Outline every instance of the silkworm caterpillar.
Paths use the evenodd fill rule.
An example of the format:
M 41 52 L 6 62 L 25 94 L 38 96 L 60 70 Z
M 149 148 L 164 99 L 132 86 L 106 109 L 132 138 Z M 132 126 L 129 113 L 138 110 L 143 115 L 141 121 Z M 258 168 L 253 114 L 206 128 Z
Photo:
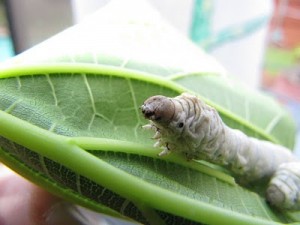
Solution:
M 142 112 L 145 118 L 150 120 L 150 124 L 144 126 L 145 129 L 151 129 L 155 131 L 154 139 L 156 139 L 155 147 L 162 147 L 163 149 L 158 156 L 163 156 L 173 152 L 183 153 L 187 159 L 201 159 L 227 167 L 242 184 L 266 180 L 270 181 L 266 193 L 266 197 L 268 202 L 278 208 L 290 210 L 300 210 L 300 164 L 297 158 L 292 154 L 290 150 L 282 146 L 247 136 L 241 131 L 228 127 L 222 120 L 217 111 L 195 96 L 185 93 L 174 98 L 171 98 L 159 95 L 148 98 L 141 107 Z

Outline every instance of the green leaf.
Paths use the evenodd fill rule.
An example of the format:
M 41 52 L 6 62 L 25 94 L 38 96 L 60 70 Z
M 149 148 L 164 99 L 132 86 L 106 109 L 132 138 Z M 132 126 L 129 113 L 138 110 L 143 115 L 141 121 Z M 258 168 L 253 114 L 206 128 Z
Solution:
M 293 133 L 283 139 L 279 134 L 286 135 L 285 129 L 293 130 L 294 126 L 285 112 L 272 101 L 260 95 L 236 88 L 234 92 L 229 84 L 223 81 L 223 69 L 215 61 L 177 33 L 160 19 L 158 14 L 141 1 L 133 1 L 136 7 L 128 11 L 124 10 L 122 1 L 113 2 L 89 20 L 65 31 L 7 62 L 0 71 L 0 160 L 28 179 L 65 199 L 106 214 L 138 221 L 144 224 L 274 224 L 288 222 L 292 219 L 281 212 L 276 212 L 267 205 L 262 197 L 235 184 L 232 177 L 216 167 L 198 162 L 188 162 L 177 154 L 161 158 L 156 155 L 160 150 L 152 147 L 151 133 L 140 129 L 147 122 L 141 115 L 139 107 L 148 96 L 159 94 L 175 96 L 184 91 L 194 92 L 219 110 L 223 118 L 230 126 L 242 129 L 250 135 L 291 145 Z M 265 113 L 264 118 L 257 118 L 257 106 Z M 279 119 L 271 119 L 279 113 L 283 113 Z M 222 90 L 222 94 L 218 94 L 218 90 Z

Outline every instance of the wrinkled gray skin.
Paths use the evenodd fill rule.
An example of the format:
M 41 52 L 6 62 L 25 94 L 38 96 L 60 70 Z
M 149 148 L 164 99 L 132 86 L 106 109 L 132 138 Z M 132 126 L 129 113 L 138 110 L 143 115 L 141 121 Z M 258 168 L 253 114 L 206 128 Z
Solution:
M 267 200 L 273 205 L 281 209 L 300 210 L 300 164 L 298 160 L 290 151 L 282 146 L 276 145 L 270 142 L 260 140 L 247 136 L 239 130 L 232 129 L 225 125 L 215 109 L 207 105 L 195 96 L 185 93 L 179 96 L 172 98 L 158 95 L 148 98 L 141 107 L 142 112 L 146 119 L 150 119 L 150 124 L 143 126 L 147 129 L 153 129 L 155 132 L 154 138 L 158 141 L 153 145 L 156 147 L 163 147 L 163 151 L 158 155 L 163 156 L 173 152 L 177 152 L 185 155 L 188 160 L 195 159 L 201 159 L 224 166 L 233 172 L 243 184 L 265 180 L 270 180 L 269 186 L 266 193 Z

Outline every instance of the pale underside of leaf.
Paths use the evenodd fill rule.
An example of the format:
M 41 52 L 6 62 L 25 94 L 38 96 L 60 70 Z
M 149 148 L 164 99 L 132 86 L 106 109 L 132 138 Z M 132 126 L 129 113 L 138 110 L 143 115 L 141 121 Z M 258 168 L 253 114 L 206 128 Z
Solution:
M 126 152 L 120 153 L 116 150 L 108 152 L 101 148 L 101 143 L 95 150 L 87 152 L 80 148 L 77 144 L 88 145 L 88 141 L 78 139 L 76 144 L 76 137 L 93 137 L 137 143 L 149 148 L 152 144 L 149 134 L 141 130 L 141 125 L 146 122 L 137 111 L 138 107 L 147 97 L 157 93 L 174 96 L 179 92 L 180 88 L 174 89 L 166 83 L 143 80 L 140 75 L 139 78 L 115 76 L 100 74 L 52 74 L 14 77 L 1 80 L 0 105 L 2 111 L 1 136 L 22 145 L 38 154 L 44 168 L 44 173 L 49 176 L 49 170 L 45 164 L 45 157 L 57 162 L 56 166 L 64 165 L 65 169 L 76 181 L 74 191 L 82 195 L 83 190 L 77 174 L 105 187 L 112 192 L 125 197 L 131 202 L 156 208 L 159 216 L 164 211 L 176 214 L 193 220 L 211 223 L 215 220 L 203 215 L 193 215 L 180 209 L 170 207 L 171 202 L 177 200 L 189 208 L 193 207 L 198 210 L 217 213 L 220 221 L 225 215 L 227 219 L 238 222 L 257 221 L 268 224 L 277 219 L 260 197 L 239 187 L 221 181 L 213 177 L 197 172 L 193 166 L 181 167 L 185 164 L 172 163 L 156 157 L 146 157 L 142 154 Z M 37 132 L 42 136 L 40 144 L 37 136 L 25 138 L 27 134 L 21 134 L 22 130 L 16 131 L 15 119 L 6 119 L 7 126 L 4 122 L 5 115 L 12 115 L 30 123 L 33 127 L 26 130 L 29 136 L 39 127 L 43 129 L 43 133 Z M 155 201 L 154 196 L 159 196 L 158 200 L 164 197 L 169 204 L 162 205 Z M 46 140 L 49 141 L 47 149 L 40 149 Z M 130 186 L 129 190 L 121 190 L 123 185 Z M 108 175 L 114 177 L 114 181 L 106 180 Z M 77 165 L 89 164 L 88 168 Z M 68 155 L 72 153 L 72 159 L 70 162 Z M 241 196 L 233 200 L 232 196 Z M 12 131 L 7 128 L 11 127 Z

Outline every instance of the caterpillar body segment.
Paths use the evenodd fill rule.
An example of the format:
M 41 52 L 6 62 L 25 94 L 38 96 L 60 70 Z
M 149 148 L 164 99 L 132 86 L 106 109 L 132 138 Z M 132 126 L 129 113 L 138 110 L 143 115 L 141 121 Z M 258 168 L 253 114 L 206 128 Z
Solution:
M 293 210 L 300 210 L 300 169 L 299 162 L 292 162 L 288 163 L 284 163 L 279 166 L 271 180 L 267 189 L 266 194 L 266 198 L 270 203 L 278 208 L 281 208 Z
M 289 198 L 290 191 L 299 199 L 300 191 L 300 161 L 292 154 L 290 150 L 282 146 L 273 144 L 273 143 L 249 137 L 239 130 L 233 129 L 224 124 L 217 111 L 213 108 L 207 105 L 197 97 L 183 92 L 180 96 L 173 98 L 158 95 L 148 98 L 141 107 L 142 112 L 146 119 L 150 119 L 150 125 L 145 125 L 154 129 L 155 133 L 153 138 L 157 141 L 153 146 L 163 146 L 164 150 L 158 155 L 162 156 L 174 152 L 183 153 L 187 159 L 200 159 L 204 160 L 227 167 L 238 179 L 243 184 L 259 181 L 264 179 L 271 180 L 266 195 L 269 202 L 276 207 L 295 210 L 300 208 L 300 200 L 295 200 L 295 197 Z M 290 179 L 289 172 L 294 176 L 298 177 L 299 181 L 293 180 L 286 183 L 294 182 L 298 189 L 294 188 L 283 188 L 282 183 Z M 294 170 L 287 170 L 285 165 L 290 163 L 298 168 L 296 174 Z M 283 176 L 281 170 L 285 171 Z

